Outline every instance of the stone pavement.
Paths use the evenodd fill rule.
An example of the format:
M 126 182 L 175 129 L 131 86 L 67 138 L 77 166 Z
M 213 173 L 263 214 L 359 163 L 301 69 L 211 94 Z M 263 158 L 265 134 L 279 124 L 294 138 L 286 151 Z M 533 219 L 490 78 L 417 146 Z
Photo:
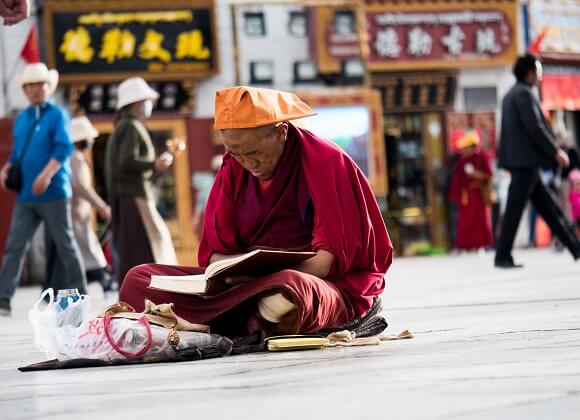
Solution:
M 27 373 L 17 372 L 16 367 L 41 360 L 43 356 L 33 349 L 26 312 L 38 295 L 37 289 L 19 289 L 14 302 L 15 314 L 12 319 L 0 319 L 0 418 L 5 420 L 36 419 L 171 419 L 188 418 L 211 419 L 360 419 L 579 419 L 580 411 L 580 263 L 573 263 L 570 256 L 546 250 L 516 251 L 516 260 L 527 264 L 523 270 L 499 271 L 492 268 L 492 254 L 398 259 L 389 274 L 388 287 L 383 297 L 386 315 L 391 325 L 387 331 L 393 334 L 407 328 L 415 332 L 416 339 L 382 343 L 375 347 L 330 349 L 285 353 L 256 354 L 188 363 Z M 93 290 L 95 310 L 105 306 L 95 286 Z

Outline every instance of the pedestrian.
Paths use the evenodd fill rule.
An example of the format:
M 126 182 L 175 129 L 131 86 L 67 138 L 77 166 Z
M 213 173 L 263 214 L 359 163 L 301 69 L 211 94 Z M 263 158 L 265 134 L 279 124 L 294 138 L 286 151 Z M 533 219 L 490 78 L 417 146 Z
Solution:
M 480 250 L 492 245 L 493 241 L 490 212 L 490 207 L 494 199 L 495 191 L 491 183 L 492 174 L 490 162 L 485 153 L 478 149 L 480 138 L 476 131 L 471 130 L 458 140 L 458 146 L 462 154 L 455 164 L 450 187 L 450 200 L 458 206 L 455 247 L 458 250 Z
M 78 288 L 80 293 L 86 293 L 86 280 L 80 252 L 73 233 L 71 210 L 71 189 L 69 159 L 74 149 L 70 134 L 70 120 L 65 111 L 49 100 L 58 83 L 58 74 L 55 69 L 49 71 L 44 63 L 35 63 L 26 66 L 20 79 L 20 83 L 30 104 L 15 120 L 13 132 L 14 144 L 9 160 L 0 171 L 0 187 L 19 190 L 13 212 L 0 272 L 0 314 L 10 315 L 11 311 L 10 301 L 19 282 L 26 250 L 39 224 L 44 221 L 46 231 L 54 241 L 63 264 L 65 276 L 59 280 L 58 288 Z M 22 181 L 19 186 L 18 177 Z
M 98 132 L 87 117 L 81 116 L 73 119 L 71 125 L 71 136 L 75 146 L 75 150 L 70 160 L 72 175 L 72 216 L 74 233 L 83 259 L 86 275 L 88 282 L 95 281 L 100 283 L 104 292 L 110 291 L 112 287 L 107 261 L 92 226 L 92 210 L 95 209 L 100 217 L 105 223 L 109 223 L 111 216 L 110 206 L 97 194 L 92 185 L 92 172 L 85 153 L 93 146 L 94 139 L 98 136 Z M 48 237 L 47 252 L 47 288 L 60 278 L 61 264 L 53 242 Z
M 121 281 L 132 267 L 146 263 L 176 264 L 177 259 L 168 228 L 156 208 L 151 182 L 154 173 L 165 171 L 171 166 L 173 159 L 172 155 L 166 151 L 156 158 L 154 144 L 143 121 L 151 117 L 154 103 L 159 96 L 142 78 L 134 77 L 124 81 L 118 86 L 117 113 L 114 129 L 108 140 L 106 151 L 105 166 L 107 189 L 112 210 L 112 228 L 114 245 L 118 255 L 118 279 Z
M 532 87 L 541 81 L 542 71 L 541 62 L 533 55 L 527 54 L 518 58 L 514 65 L 513 70 L 517 82 L 503 98 L 499 158 L 499 166 L 511 172 L 511 179 L 506 210 L 502 223 L 502 227 L 496 250 L 495 266 L 499 268 L 513 268 L 522 266 L 514 263 L 511 253 L 514 240 L 525 205 L 529 199 L 552 231 L 569 250 L 575 260 L 580 259 L 580 243 L 562 216 L 562 212 L 541 181 L 539 173 L 539 169 L 553 169 L 558 166 L 565 168 L 569 165 L 568 155 L 558 145 L 542 112 L 539 102 L 533 93 Z
M 158 302 L 173 302 L 177 313 L 194 323 L 218 322 L 226 334 L 243 335 L 259 330 L 272 334 L 312 333 L 328 328 L 355 328 L 346 326 L 377 321 L 375 317 L 380 307 L 379 298 L 385 286 L 384 276 L 392 261 L 393 249 L 375 197 L 364 174 L 342 149 L 292 124 L 292 120 L 314 115 L 313 110 L 292 93 L 238 86 L 216 92 L 214 126 L 227 150 L 209 196 L 205 210 L 204 227 L 197 257 L 201 266 L 258 248 L 315 251 L 317 255 L 296 267 L 263 276 L 245 276 L 228 279 L 229 289 L 216 295 L 202 296 L 182 295 L 149 288 L 152 274 L 177 275 L 203 273 L 203 268 L 149 264 L 133 268 L 124 279 L 119 298 L 139 310 L 143 310 L 145 298 Z M 381 331 L 385 324 L 377 323 Z

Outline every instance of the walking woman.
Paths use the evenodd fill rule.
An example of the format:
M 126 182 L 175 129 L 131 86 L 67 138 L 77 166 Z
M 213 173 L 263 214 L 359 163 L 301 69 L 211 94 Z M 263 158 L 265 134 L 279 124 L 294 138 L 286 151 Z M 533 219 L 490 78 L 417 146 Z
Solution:
M 108 141 L 106 153 L 106 178 L 112 213 L 112 222 L 113 240 L 119 259 L 116 276 L 121 283 L 130 268 L 145 263 L 177 264 L 177 259 L 168 228 L 155 207 L 155 201 L 150 180 L 154 173 L 167 170 L 173 162 L 172 154 L 165 152 L 156 158 L 154 144 L 143 122 L 152 115 L 153 103 L 160 96 L 141 78 L 136 77 L 127 79 L 119 85 L 117 104 L 118 111 L 114 129 Z
M 493 200 L 491 196 L 491 180 L 492 174 L 490 164 L 486 155 L 477 149 L 480 141 L 479 136 L 476 131 L 470 131 L 457 142 L 462 154 L 455 165 L 450 188 L 450 199 L 457 204 L 458 208 L 455 248 L 459 250 L 478 250 L 492 245 L 492 236 L 490 212 L 489 207 Z
M 106 259 L 93 228 L 92 219 L 93 207 L 106 224 L 110 221 L 111 213 L 110 207 L 97 193 L 93 187 L 92 170 L 85 153 L 91 148 L 99 134 L 88 118 L 84 116 L 74 118 L 71 122 L 71 136 L 75 149 L 70 159 L 72 192 L 71 210 L 74 234 L 80 250 L 84 264 L 86 276 L 88 282 L 96 281 L 100 283 L 105 293 L 114 290 Z M 47 274 L 44 289 L 57 286 L 62 267 L 62 262 L 57 253 L 57 249 L 53 240 L 47 234 L 46 241 Z

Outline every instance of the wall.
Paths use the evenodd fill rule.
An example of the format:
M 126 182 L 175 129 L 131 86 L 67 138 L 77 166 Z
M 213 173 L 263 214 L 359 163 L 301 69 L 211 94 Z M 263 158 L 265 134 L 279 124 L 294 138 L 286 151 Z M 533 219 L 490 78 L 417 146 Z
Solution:
M 230 4 L 233 2 L 229 0 L 215 0 L 216 24 L 216 31 L 219 59 L 219 65 L 220 71 L 216 76 L 199 82 L 197 99 L 196 104 L 195 117 L 202 118 L 213 118 L 214 112 L 214 102 L 215 90 L 235 85 L 235 67 L 233 59 L 233 40 L 232 38 Z
M 291 91 L 295 89 L 293 81 L 293 66 L 296 61 L 302 61 L 310 59 L 308 43 L 308 34 L 304 37 L 296 37 L 289 34 L 288 27 L 290 11 L 303 11 L 304 7 L 289 5 L 267 5 L 259 7 L 239 7 L 237 17 L 237 27 L 241 84 L 250 84 L 250 62 L 262 60 L 272 61 L 274 68 L 273 82 L 271 86 L 264 86 L 286 91 Z M 246 35 L 244 28 L 244 13 L 253 11 L 260 11 L 264 13 L 266 33 L 264 37 L 254 37 Z

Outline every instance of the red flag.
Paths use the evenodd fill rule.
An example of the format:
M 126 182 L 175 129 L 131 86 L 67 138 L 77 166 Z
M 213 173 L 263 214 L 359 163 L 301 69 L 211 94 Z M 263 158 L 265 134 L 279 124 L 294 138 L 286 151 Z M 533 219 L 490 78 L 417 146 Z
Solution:
M 529 48 L 528 47 L 528 52 L 535 55 L 539 55 L 540 54 L 541 46 L 545 37 L 547 33 L 547 30 L 544 26 L 539 32 L 537 37 L 531 42 Z
M 40 55 L 39 46 L 38 33 L 36 25 L 32 25 L 27 38 L 20 55 L 25 62 L 30 63 L 35 63 L 40 62 Z

